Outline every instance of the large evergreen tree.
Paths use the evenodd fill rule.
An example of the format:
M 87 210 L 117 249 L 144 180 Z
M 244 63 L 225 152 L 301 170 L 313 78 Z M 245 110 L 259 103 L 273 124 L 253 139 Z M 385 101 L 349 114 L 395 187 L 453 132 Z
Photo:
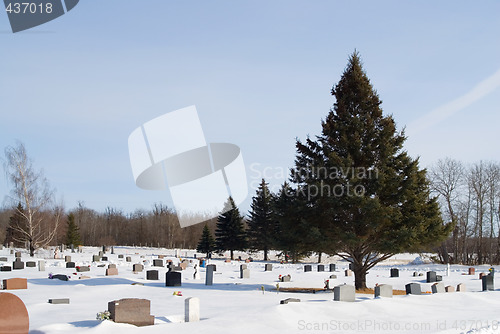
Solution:
M 67 218 L 67 224 L 68 226 L 66 238 L 66 243 L 68 246 L 72 245 L 77 246 L 81 244 L 79 231 L 79 227 L 77 226 L 75 221 L 75 217 L 73 213 L 70 213 Z
M 25 233 L 26 227 L 25 220 L 23 216 L 24 214 L 24 210 L 20 202 L 17 207 L 14 211 L 14 213 L 9 219 L 9 225 L 7 225 L 5 243 L 8 245 L 11 241 L 15 247 L 25 247 Z
M 443 224 L 436 199 L 430 197 L 429 186 L 425 170 L 419 168 L 418 159 L 413 159 L 402 149 L 405 139 L 404 131 L 398 132 L 393 117 L 382 115 L 381 101 L 363 69 L 358 52 L 353 52 L 338 84 L 333 87 L 331 93 L 337 100 L 322 125 L 322 133 L 314 139 L 308 138 L 304 143 L 297 141 L 296 167 L 292 172 L 292 179 L 298 185 L 298 194 L 307 200 L 307 206 L 322 214 L 309 219 L 309 225 L 319 228 L 323 237 L 328 243 L 328 253 L 338 255 L 354 264 L 355 282 L 356 289 L 366 288 L 366 272 L 378 263 L 399 252 L 420 250 L 447 237 L 452 226 Z
M 215 252 L 215 241 L 209 228 L 207 224 L 205 224 L 200 240 L 197 246 L 197 251 L 202 253 L 206 253 L 206 254 L 207 259 L 214 250 Z
M 246 238 L 243 221 L 243 218 L 240 214 L 239 210 L 236 206 L 233 199 L 230 196 L 228 200 L 225 204 L 224 209 L 219 215 L 217 219 L 217 227 L 215 232 L 216 238 L 216 250 L 223 251 L 229 250 L 232 261 L 234 258 L 234 250 L 244 250 L 246 247 Z
M 253 250 L 260 250 L 264 251 L 264 261 L 268 261 L 268 252 L 276 245 L 277 233 L 277 225 L 272 216 L 273 213 L 272 206 L 273 197 L 269 190 L 268 185 L 263 178 L 256 192 L 256 196 L 252 197 L 251 209 L 248 222 L 248 231 L 247 231 L 249 247 Z

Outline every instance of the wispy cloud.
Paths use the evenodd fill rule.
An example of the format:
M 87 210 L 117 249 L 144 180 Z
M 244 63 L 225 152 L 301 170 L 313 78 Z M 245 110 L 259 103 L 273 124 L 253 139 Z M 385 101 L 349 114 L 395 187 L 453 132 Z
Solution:
M 464 95 L 441 106 L 422 116 L 408 125 L 407 134 L 411 136 L 419 133 L 441 122 L 486 96 L 497 89 L 500 85 L 500 69 L 493 74 L 479 83 Z

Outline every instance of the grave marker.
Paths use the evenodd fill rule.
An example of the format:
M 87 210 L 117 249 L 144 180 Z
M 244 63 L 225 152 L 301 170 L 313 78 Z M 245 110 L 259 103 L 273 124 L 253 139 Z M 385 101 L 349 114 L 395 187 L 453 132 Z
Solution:
M 207 265 L 206 268 L 206 280 L 205 285 L 213 285 L 213 274 L 216 268 L 215 269 L 215 265 Z
M 353 302 L 355 301 L 355 288 L 354 286 L 345 284 L 345 285 L 334 286 L 334 301 L 338 301 Z
M 114 322 L 119 323 L 126 323 L 131 324 L 137 326 L 143 326 L 154 325 L 154 316 L 150 315 L 150 301 L 145 299 L 137 299 L 132 298 L 126 299 L 116 300 L 108 303 L 108 309 L 110 313 L 110 317 Z
M 392 298 L 393 296 L 393 290 L 392 285 L 386 284 L 383 284 L 375 286 L 374 296 L 377 297 L 381 297 Z
M 110 264 L 109 263 L 108 268 L 117 268 L 116 264 Z
M 106 276 L 111 276 L 118 275 L 118 270 L 119 269 L 111 267 L 113 268 L 110 268 L 106 269 Z
M 436 272 L 432 271 L 428 271 L 427 273 L 427 277 L 426 279 L 427 283 L 432 283 L 437 282 Z
M 265 264 L 265 271 L 272 271 L 273 267 L 272 269 L 272 264 Z
M 432 293 L 442 293 L 446 292 L 446 290 L 444 284 L 441 282 L 437 282 L 439 283 L 434 283 L 431 287 Z
M 32 268 L 36 267 L 36 262 L 32 261 L 27 261 L 26 263 L 26 267 L 28 267 Z
M 324 272 L 324 265 L 321 264 L 317 266 L 317 271 L 320 272 Z
M 20 261 L 17 261 L 17 260 L 13 262 L 13 264 L 12 268 L 15 270 L 20 270 L 24 269 L 24 262 Z
M 391 278 L 398 277 L 399 277 L 399 269 L 395 268 L 392 268 L 390 271 L 390 276 Z
M 304 265 L 304 272 L 311 272 L 312 270 L 312 269 L 311 265 Z
M 132 260 L 130 256 L 127 256 L 126 258 L 126 262 L 132 262 Z
M 195 297 L 185 298 L 185 322 L 196 322 L 200 320 L 200 299 Z
M 154 259 L 153 262 L 153 266 L 158 267 L 163 267 L 164 265 L 163 260 L 159 259 Z
M 445 288 L 446 292 L 455 292 L 455 290 L 454 286 L 446 286 Z
M 482 291 L 494 291 L 494 281 L 493 279 L 494 277 L 490 275 L 484 275 L 482 278 Z
M 27 279 L 25 278 L 12 278 L 10 279 L 4 279 L 3 282 L 3 289 L 6 290 L 10 290 L 27 289 Z
M 181 280 L 181 273 L 176 271 L 170 271 L 166 273 L 166 286 L 180 286 L 182 285 Z
M 348 276 L 353 276 L 353 274 L 352 270 L 348 269 L 345 270 L 345 274 L 346 278 Z
M 144 270 L 144 266 L 141 264 L 134 264 L 133 267 L 133 272 L 142 272 Z
M 466 291 L 466 287 L 464 283 L 461 283 L 457 285 L 456 291 L 459 292 L 464 292 Z
M 66 268 L 75 268 L 75 263 L 73 262 L 66 262 Z
M 43 260 L 39 260 L 38 263 L 38 270 L 41 271 L 45 271 L 45 261 Z
M 50 304 L 70 304 L 70 299 L 68 298 L 61 298 L 59 299 L 49 299 L 48 302 Z
M 240 277 L 241 279 L 245 279 L 250 278 L 250 269 L 244 269 L 240 271 Z
M 71 256 L 65 256 L 65 262 L 71 262 Z
M 12 271 L 12 267 L 10 266 L 2 266 L 1 268 L 0 266 L 0 271 L 3 272 Z
M 158 271 L 159 270 L 150 270 L 146 272 L 146 279 L 149 280 L 159 280 Z
M 29 330 L 29 316 L 26 307 L 20 298 L 13 294 L 4 292 L 0 294 L 0 333 L 3 334 L 28 334 Z
M 421 288 L 420 284 L 416 283 L 410 283 L 405 286 L 407 296 L 408 295 L 410 294 L 415 295 L 421 295 Z
M 469 267 L 468 270 L 468 275 L 475 275 L 475 268 L 471 267 Z
M 301 302 L 301 300 L 296 298 L 288 298 L 284 300 L 282 300 L 281 299 L 280 304 L 287 304 L 291 302 Z
M 329 268 L 330 272 L 332 272 L 336 271 L 336 264 L 329 264 Z
M 7 262 L 8 260 L 8 258 L 6 257 L 0 257 L 0 262 Z

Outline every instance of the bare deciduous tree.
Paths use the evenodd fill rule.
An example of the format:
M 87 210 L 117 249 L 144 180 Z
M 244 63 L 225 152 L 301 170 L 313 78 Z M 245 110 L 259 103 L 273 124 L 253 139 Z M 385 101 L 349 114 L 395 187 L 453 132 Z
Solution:
M 23 144 L 19 142 L 14 146 L 10 146 L 5 149 L 5 154 L 6 160 L 4 166 L 7 176 L 13 187 L 11 191 L 10 201 L 13 208 L 22 218 L 19 223 L 14 223 L 11 227 L 18 233 L 20 241 L 26 243 L 32 257 L 36 249 L 43 247 L 49 244 L 56 234 L 63 211 L 61 207 L 55 207 L 53 197 L 54 191 L 50 188 L 49 184 L 42 171 L 35 170 Z

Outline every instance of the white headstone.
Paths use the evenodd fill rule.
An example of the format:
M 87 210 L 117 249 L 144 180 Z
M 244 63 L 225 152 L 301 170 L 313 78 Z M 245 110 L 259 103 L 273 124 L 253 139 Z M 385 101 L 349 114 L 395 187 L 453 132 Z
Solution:
M 195 297 L 185 298 L 185 322 L 195 322 L 200 320 L 200 299 Z
M 43 260 L 39 260 L 38 263 L 38 270 L 41 271 L 45 271 L 45 261 Z

